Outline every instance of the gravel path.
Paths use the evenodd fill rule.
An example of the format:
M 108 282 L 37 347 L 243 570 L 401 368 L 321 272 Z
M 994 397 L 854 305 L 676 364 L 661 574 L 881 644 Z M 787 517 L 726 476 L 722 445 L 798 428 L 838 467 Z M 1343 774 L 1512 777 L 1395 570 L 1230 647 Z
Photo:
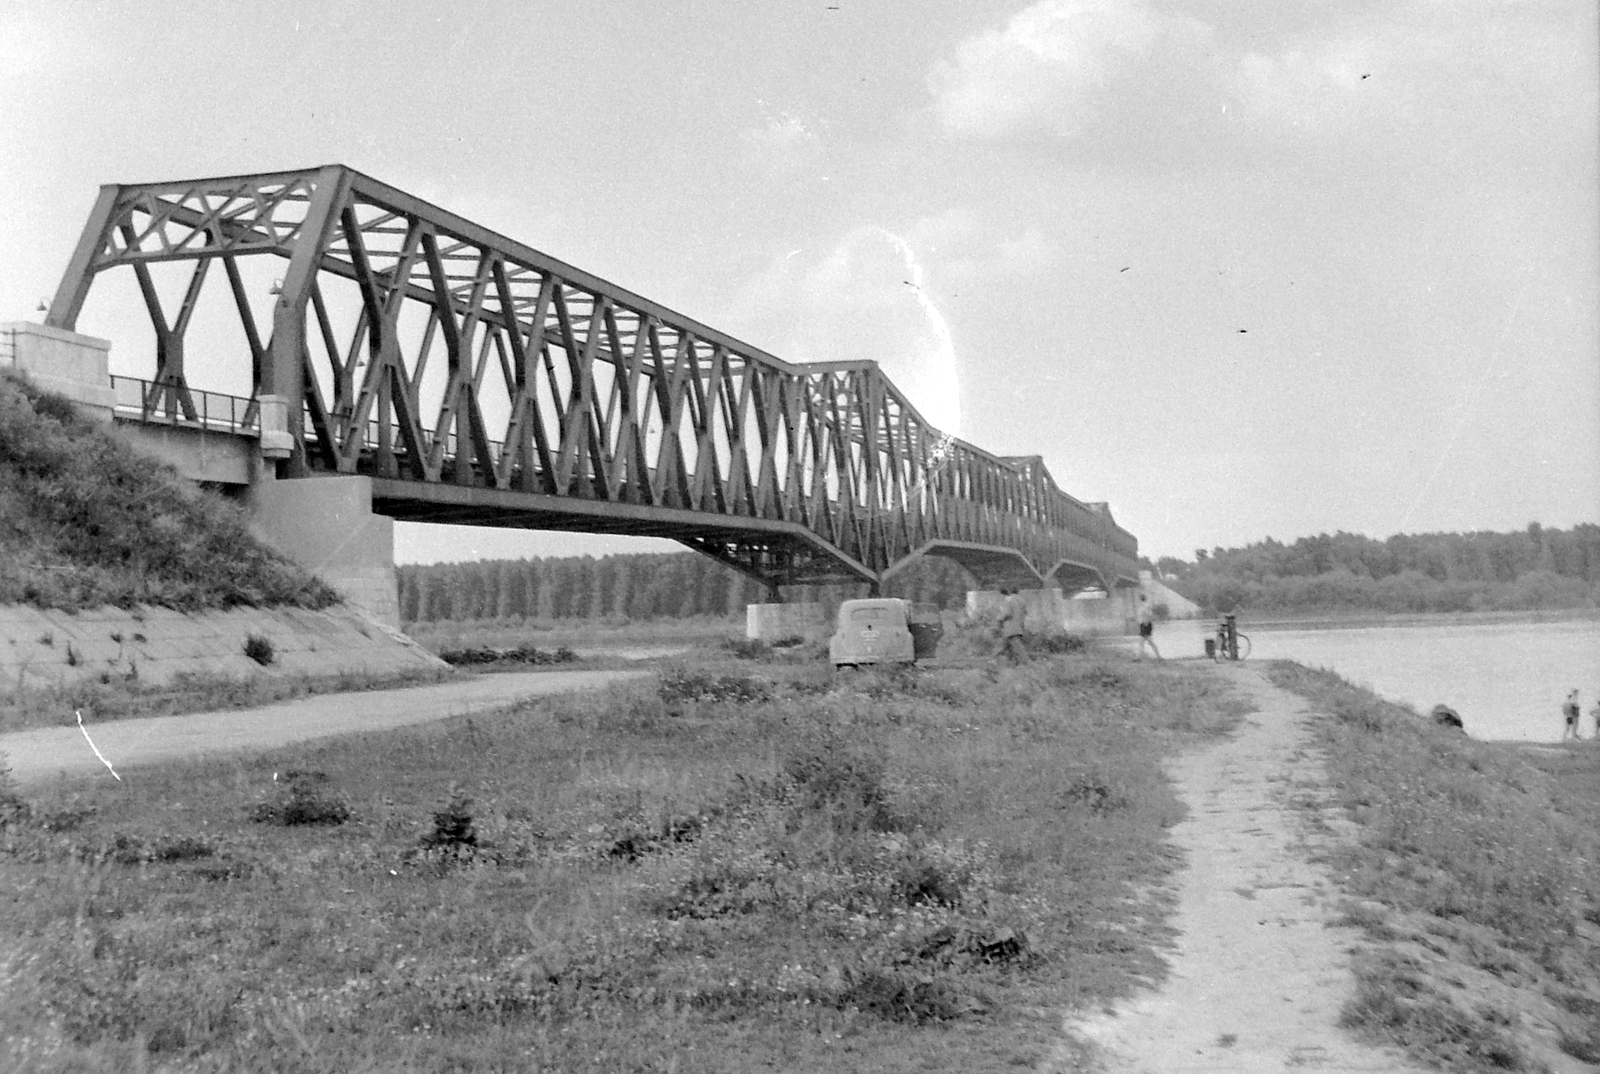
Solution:
M 252 709 L 88 723 L 93 742 L 120 774 L 144 764 L 204 754 L 267 749 L 294 742 L 347 733 L 383 730 L 497 708 L 534 696 L 592 689 L 648 672 L 632 670 L 589 670 L 491 674 L 454 682 L 398 689 L 318 695 Z M 59 727 L 0 734 L 0 747 L 19 786 L 35 785 L 58 776 L 98 775 L 112 779 L 77 727 Z
M 1296 1070 L 1405 1074 L 1414 1070 L 1396 1053 L 1359 1044 L 1337 1025 L 1340 1009 L 1353 992 L 1347 949 L 1357 938 L 1356 930 L 1328 927 L 1340 899 L 1325 869 L 1306 860 L 1306 825 L 1289 801 L 1290 796 L 1316 795 L 1326 784 L 1321 760 L 1309 750 L 1308 710 L 1300 698 L 1277 688 L 1248 665 L 1220 667 L 1258 707 L 1225 742 L 1178 759 L 1169 769 L 1190 815 L 1172 829 L 1172 838 L 1187 853 L 1188 867 L 1177 877 L 1178 911 L 1173 922 L 1181 932 L 1164 987 L 1106 1012 L 1069 1022 L 1068 1029 L 1097 1047 L 1105 1070 L 1114 1074 L 1182 1074 L 1187 1071 L 1250 1074 Z

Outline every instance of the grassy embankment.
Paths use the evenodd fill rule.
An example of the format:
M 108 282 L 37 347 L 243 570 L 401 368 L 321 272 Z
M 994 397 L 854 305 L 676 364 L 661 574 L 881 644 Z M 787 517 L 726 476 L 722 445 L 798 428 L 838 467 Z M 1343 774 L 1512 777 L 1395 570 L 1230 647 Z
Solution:
M 332 588 L 254 540 L 240 507 L 187 481 L 134 451 L 103 426 L 79 417 L 65 399 L 38 391 L 14 377 L 0 374 L 0 604 L 25 604 L 70 612 L 105 605 L 127 608 L 151 604 L 193 613 L 239 606 L 325 608 L 339 600 Z M 0 731 L 72 722 L 76 708 L 102 719 L 246 707 L 313 693 L 401 684 L 430 678 L 426 675 L 388 676 L 345 675 L 329 677 L 232 679 L 191 676 L 160 687 L 134 682 L 84 680 L 50 687 L 0 683 Z
M 1239 709 L 1203 671 L 1071 654 L 1004 671 L 981 668 L 844 675 L 782 654 L 668 670 L 632 686 L 379 736 L 350 737 L 243 760 L 143 770 L 121 785 L 86 781 L 16 807 L 0 829 L 0 1066 L 15 1070 L 464 1071 L 1006 1070 L 1029 1064 L 1057 1043 L 1062 1009 L 1115 997 L 1160 974 L 1167 902 L 1161 883 L 1176 864 L 1162 836 L 1182 812 L 1160 771 L 1159 758 L 1229 727 Z
M 259 544 L 248 531 L 242 512 L 224 499 L 202 491 L 128 446 L 105 428 L 76 415 L 70 403 L 6 375 L 0 378 L 0 602 L 69 610 L 106 605 L 128 608 L 141 604 L 196 611 L 241 605 L 321 608 L 337 602 L 337 595 L 319 580 Z
M 1365 928 L 1374 945 L 1357 960 L 1358 994 L 1343 1015 L 1348 1026 L 1398 1044 L 1437 1069 L 1459 1072 L 1506 1070 L 1581 1070 L 1600 1061 L 1600 748 L 1591 742 L 1567 749 L 1522 747 L 1473 741 L 1332 675 L 1280 661 L 1270 669 L 1275 683 L 1301 693 L 1331 718 L 1316 723 L 1334 793 L 1356 824 L 1355 840 L 1334 841 L 1329 861 L 1351 896 L 1350 921 Z

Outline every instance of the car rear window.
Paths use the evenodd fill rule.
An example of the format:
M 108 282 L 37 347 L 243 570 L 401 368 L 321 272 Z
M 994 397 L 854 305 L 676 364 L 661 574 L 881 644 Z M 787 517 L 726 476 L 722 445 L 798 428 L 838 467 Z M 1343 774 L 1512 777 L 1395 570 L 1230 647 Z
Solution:
M 862 621 L 883 619 L 888 617 L 888 609 L 880 608 L 863 608 L 852 611 L 851 616 L 852 621 Z

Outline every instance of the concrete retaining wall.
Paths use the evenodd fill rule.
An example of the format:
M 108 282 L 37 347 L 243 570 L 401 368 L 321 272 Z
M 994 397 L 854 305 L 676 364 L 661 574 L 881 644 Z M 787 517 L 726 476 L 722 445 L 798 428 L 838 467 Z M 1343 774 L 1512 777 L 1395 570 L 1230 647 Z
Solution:
M 119 609 L 107 607 L 75 613 L 6 604 L 0 607 L 0 691 L 7 692 L 80 680 L 133 680 L 159 686 L 184 673 L 238 677 L 261 675 L 333 675 L 342 672 L 386 674 L 445 666 L 439 660 L 398 631 L 346 606 L 318 612 L 297 609 L 239 609 L 190 615 L 162 608 Z M 267 639 L 273 650 L 273 662 L 265 667 L 244 654 L 246 639 L 253 635 Z

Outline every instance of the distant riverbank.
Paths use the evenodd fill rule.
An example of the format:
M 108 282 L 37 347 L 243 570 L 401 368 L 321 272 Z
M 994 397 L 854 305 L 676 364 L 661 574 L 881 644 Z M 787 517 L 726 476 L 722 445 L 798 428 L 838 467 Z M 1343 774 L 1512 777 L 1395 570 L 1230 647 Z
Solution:
M 1237 613 L 1240 628 L 1259 631 L 1477 625 L 1583 622 L 1600 621 L 1600 608 L 1558 609 L 1462 612 L 1450 613 L 1389 613 L 1370 611 L 1339 611 L 1260 614 Z

